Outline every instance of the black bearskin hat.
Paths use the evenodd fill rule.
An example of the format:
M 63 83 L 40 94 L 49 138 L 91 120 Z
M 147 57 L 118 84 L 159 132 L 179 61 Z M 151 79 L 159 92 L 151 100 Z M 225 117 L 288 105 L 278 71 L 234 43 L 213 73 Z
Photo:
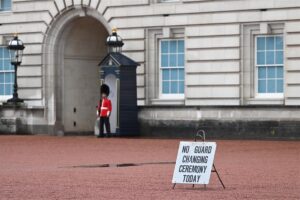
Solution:
M 110 90 L 108 85 L 104 84 L 102 84 L 101 87 L 101 94 L 107 94 L 105 95 L 109 96 Z

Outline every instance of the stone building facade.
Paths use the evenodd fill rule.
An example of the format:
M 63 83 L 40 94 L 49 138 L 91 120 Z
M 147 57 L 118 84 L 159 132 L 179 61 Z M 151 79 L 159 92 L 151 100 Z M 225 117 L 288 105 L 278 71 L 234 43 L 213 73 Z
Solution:
M 137 86 L 140 126 L 142 135 L 161 136 L 190 136 L 199 128 L 205 129 L 213 137 L 267 138 L 272 137 L 299 138 L 300 120 L 300 2 L 296 0 L 1 0 L 0 15 L 0 99 L 3 103 L 11 96 L 13 69 L 9 64 L 8 55 L 5 47 L 16 31 L 25 45 L 23 61 L 18 73 L 19 89 L 19 96 L 25 100 L 26 105 L 19 107 L 1 106 L 0 125 L 2 133 L 17 132 L 17 133 L 50 134 L 84 133 L 93 131 L 95 116 L 95 110 L 100 85 L 98 64 L 107 52 L 105 45 L 106 38 L 111 32 L 112 27 L 118 27 L 118 33 L 124 41 L 123 53 L 139 63 L 137 71 Z

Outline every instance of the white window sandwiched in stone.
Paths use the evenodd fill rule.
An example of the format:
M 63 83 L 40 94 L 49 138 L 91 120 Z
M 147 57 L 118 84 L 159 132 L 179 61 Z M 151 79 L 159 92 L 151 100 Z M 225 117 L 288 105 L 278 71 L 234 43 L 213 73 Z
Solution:
M 10 61 L 9 50 L 6 48 L 8 47 L 0 46 L 0 101 L 5 101 L 10 98 L 12 97 L 14 80 L 14 69 Z
M 283 35 L 259 35 L 255 37 L 255 64 L 256 68 L 255 72 L 256 86 L 256 98 L 284 98 L 284 54 Z
M 161 39 L 159 43 L 159 82 L 160 80 L 159 87 L 159 93 L 161 99 L 184 99 L 185 71 L 185 64 L 184 39 Z

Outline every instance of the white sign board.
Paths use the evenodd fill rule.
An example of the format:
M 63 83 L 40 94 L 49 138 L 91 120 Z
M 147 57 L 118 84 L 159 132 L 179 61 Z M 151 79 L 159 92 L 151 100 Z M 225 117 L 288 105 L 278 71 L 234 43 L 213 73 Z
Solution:
M 193 184 L 208 184 L 209 182 L 215 154 L 216 148 L 216 142 L 180 142 L 177 157 L 176 163 L 173 176 L 172 183 Z

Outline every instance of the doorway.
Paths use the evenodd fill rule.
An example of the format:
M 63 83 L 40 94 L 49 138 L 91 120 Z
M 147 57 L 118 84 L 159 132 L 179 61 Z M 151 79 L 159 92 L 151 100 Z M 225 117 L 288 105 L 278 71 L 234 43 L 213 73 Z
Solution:
M 62 120 L 64 128 L 64 132 L 86 133 L 93 132 L 96 118 L 96 107 L 100 97 L 100 76 L 98 63 L 107 54 L 105 43 L 108 34 L 105 28 L 98 21 L 91 17 L 81 17 L 73 20 L 69 25 L 64 34 L 62 42 L 64 42 L 63 60 L 62 91 L 63 100 L 62 105 L 63 107 Z
M 111 100 L 112 106 L 112 110 L 110 118 L 111 132 L 112 134 L 116 134 L 117 132 L 117 126 L 118 120 L 117 122 L 118 112 L 118 104 L 117 102 L 118 98 L 117 83 L 117 79 L 115 75 L 114 74 L 110 74 L 106 76 L 104 82 L 110 89 L 109 99 Z

